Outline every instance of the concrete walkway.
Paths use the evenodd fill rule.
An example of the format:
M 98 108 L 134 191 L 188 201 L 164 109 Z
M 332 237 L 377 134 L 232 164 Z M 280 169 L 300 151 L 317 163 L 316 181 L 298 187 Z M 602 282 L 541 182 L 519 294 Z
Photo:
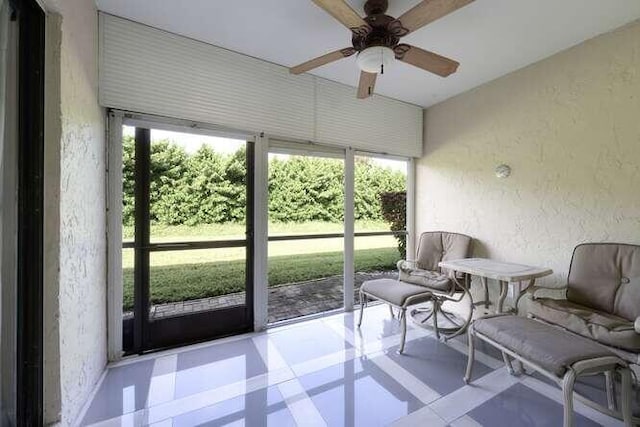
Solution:
M 268 322 L 270 323 L 341 308 L 343 304 L 343 276 L 332 276 L 330 277 L 303 282 L 284 285 L 269 288 L 268 307 Z M 162 304 L 151 306 L 150 319 L 157 319 L 172 316 L 177 316 L 199 311 L 212 310 L 231 306 L 244 304 L 245 292 L 241 292 L 223 296 L 206 298 L 174 303 Z M 384 272 L 358 272 L 355 276 L 355 300 L 358 304 L 357 292 L 364 281 L 379 278 L 397 278 L 397 271 L 388 271 Z

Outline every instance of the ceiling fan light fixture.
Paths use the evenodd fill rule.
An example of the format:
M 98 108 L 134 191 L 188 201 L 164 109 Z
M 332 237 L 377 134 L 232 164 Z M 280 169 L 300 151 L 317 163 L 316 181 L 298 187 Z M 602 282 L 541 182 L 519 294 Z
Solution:
M 358 53 L 357 60 L 358 67 L 364 72 L 377 74 L 383 72 L 384 68 L 392 62 L 395 58 L 395 53 L 391 48 L 384 46 L 373 46 L 365 49 Z

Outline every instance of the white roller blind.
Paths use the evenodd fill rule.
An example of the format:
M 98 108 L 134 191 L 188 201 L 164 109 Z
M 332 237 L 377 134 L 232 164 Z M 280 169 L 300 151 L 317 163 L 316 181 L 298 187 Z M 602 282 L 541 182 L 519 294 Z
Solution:
M 422 108 L 379 96 L 362 101 L 355 98 L 355 89 L 309 75 L 291 75 L 286 68 L 210 45 L 120 18 L 100 13 L 100 99 L 103 106 L 129 111 L 204 122 L 239 130 L 265 134 L 285 139 L 310 141 L 406 156 L 420 156 L 422 149 Z
M 347 143 L 351 147 L 364 150 L 416 157 L 421 155 L 422 135 L 422 109 L 405 103 L 378 96 L 374 96 L 365 100 L 357 99 L 352 88 L 325 80 L 317 79 L 317 106 L 316 111 L 317 141 L 333 144 Z
M 269 139 L 269 152 L 272 153 L 284 154 L 305 155 L 321 157 L 338 158 L 345 159 L 345 148 L 333 147 L 310 142 L 306 143 L 284 141 L 273 139 Z

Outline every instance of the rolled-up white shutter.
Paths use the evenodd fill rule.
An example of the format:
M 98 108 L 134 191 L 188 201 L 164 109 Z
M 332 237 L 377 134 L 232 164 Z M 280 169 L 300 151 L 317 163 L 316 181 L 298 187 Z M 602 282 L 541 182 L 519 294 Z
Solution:
M 291 75 L 286 68 L 124 19 L 100 13 L 100 99 L 103 106 L 122 110 L 204 122 L 239 130 L 266 134 L 284 139 L 310 141 L 406 156 L 420 156 L 422 149 L 422 108 L 379 96 L 364 100 L 354 99 L 356 89 L 309 75 Z

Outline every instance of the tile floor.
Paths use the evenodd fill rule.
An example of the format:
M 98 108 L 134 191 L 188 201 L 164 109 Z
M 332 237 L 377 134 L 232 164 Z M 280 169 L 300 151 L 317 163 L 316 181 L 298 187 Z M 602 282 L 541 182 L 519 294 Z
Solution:
M 558 388 L 533 376 L 513 377 L 506 372 L 496 350 L 480 345 L 472 385 L 465 385 L 462 380 L 466 357 L 466 345 L 463 339 L 443 343 L 436 340 L 428 330 L 409 324 L 405 355 L 396 354 L 400 330 L 397 319 L 392 319 L 386 306 L 379 305 L 366 308 L 363 328 L 354 327 L 358 317 L 350 312 L 271 329 L 266 332 L 245 335 L 132 359 L 111 366 L 81 418 L 81 425 L 108 426 L 192 426 L 196 425 L 271 426 L 481 426 L 557 426 L 562 424 L 561 392 Z M 621 423 L 576 402 L 577 426 L 617 425 Z

